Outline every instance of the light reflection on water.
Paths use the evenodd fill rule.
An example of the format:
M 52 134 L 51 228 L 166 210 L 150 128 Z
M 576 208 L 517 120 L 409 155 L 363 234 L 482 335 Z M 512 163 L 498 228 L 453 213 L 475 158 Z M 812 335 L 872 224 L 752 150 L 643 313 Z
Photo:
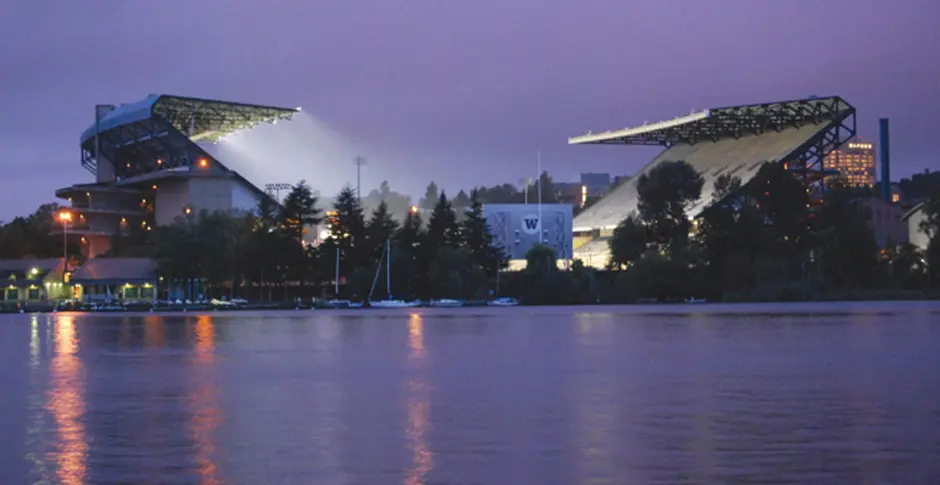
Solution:
M 76 333 L 74 316 L 61 313 L 56 320 L 54 330 L 55 347 L 50 368 L 50 387 L 45 408 L 52 416 L 55 422 L 57 435 L 54 448 L 50 455 L 56 466 L 56 474 L 60 483 L 67 485 L 80 485 L 85 483 L 88 446 L 86 441 L 84 420 L 85 408 L 84 393 L 85 387 L 82 362 L 78 356 L 79 341 Z
M 0 483 L 180 483 L 227 484 L 250 483 L 560 483 L 940 483 L 940 400 L 940 333 L 935 306 L 891 304 L 890 312 L 840 309 L 841 315 L 761 306 L 760 311 L 686 314 L 666 308 L 653 315 L 618 308 L 417 310 L 410 312 L 343 312 L 117 316 L 60 314 L 0 316 L 0 370 L 9 398 L 0 401 L 0 447 Z
M 189 400 L 192 404 L 190 426 L 195 449 L 197 468 L 201 483 L 205 485 L 221 484 L 214 458 L 217 452 L 215 444 L 215 432 L 222 420 L 222 415 L 216 395 L 214 370 L 215 332 L 211 316 L 203 315 L 196 318 L 193 364 L 193 377 L 197 383 Z
M 424 322 L 421 315 L 417 313 L 411 313 L 408 324 L 408 354 L 410 379 L 406 383 L 407 406 L 408 412 L 407 434 L 410 448 L 412 452 L 412 466 L 405 479 L 405 485 L 420 485 L 425 483 L 426 476 L 433 466 L 433 456 L 428 447 L 427 436 L 429 425 L 430 400 L 429 395 L 429 386 L 424 375 L 428 357 L 424 346 L 423 337 Z

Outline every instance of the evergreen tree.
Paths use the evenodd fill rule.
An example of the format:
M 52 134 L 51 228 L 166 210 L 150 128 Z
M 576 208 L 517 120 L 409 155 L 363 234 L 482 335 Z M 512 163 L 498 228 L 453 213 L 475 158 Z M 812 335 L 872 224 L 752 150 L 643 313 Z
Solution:
M 303 236 L 305 227 L 316 226 L 321 220 L 321 211 L 316 207 L 317 199 L 312 190 L 305 180 L 300 180 L 289 192 L 281 205 L 278 218 L 281 226 L 287 234 L 297 240 L 301 240 Z
M 473 190 L 468 198 L 468 207 L 464 212 L 464 219 L 460 226 L 460 234 L 463 246 L 470 251 L 474 264 L 479 267 L 488 275 L 492 274 L 506 262 L 502 249 L 494 246 L 492 234 L 489 229 L 483 210 L 483 204 L 479 201 L 477 191 Z
M 388 209 L 388 205 L 383 200 L 373 212 L 366 228 L 366 232 L 371 250 L 372 256 L 375 260 L 379 259 L 384 247 L 386 240 L 395 235 L 398 229 L 398 223 L 392 217 Z
M 347 184 L 337 196 L 334 204 L 335 214 L 331 222 L 330 233 L 330 238 L 334 240 L 340 249 L 341 257 L 340 267 L 342 276 L 349 276 L 355 269 L 368 264 L 371 252 L 369 247 L 363 211 L 355 190 Z
M 434 207 L 428 225 L 428 248 L 432 253 L 444 247 L 456 247 L 459 242 L 459 228 L 456 221 L 456 215 L 444 192 L 441 192 L 437 203 Z
M 429 184 L 426 189 L 426 192 L 424 196 L 419 202 L 419 207 L 426 210 L 431 210 L 435 207 L 438 202 L 439 198 L 439 191 L 438 187 L 436 183 L 432 181 Z
M 455 211 L 459 215 L 464 213 L 470 207 L 472 202 L 470 197 L 468 195 L 464 190 L 460 190 L 453 200 L 452 205 Z
M 428 273 L 428 259 L 423 257 L 426 249 L 423 245 L 425 238 L 421 216 L 417 211 L 409 211 L 406 216 L 401 226 L 394 234 L 392 263 L 393 271 L 393 282 L 396 294 L 413 296 L 424 293 L 427 286 L 426 277 Z

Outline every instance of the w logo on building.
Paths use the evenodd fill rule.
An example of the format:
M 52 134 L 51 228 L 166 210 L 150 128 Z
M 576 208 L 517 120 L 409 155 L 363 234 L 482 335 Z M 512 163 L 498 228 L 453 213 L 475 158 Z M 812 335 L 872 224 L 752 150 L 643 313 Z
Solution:
M 522 217 L 522 228 L 525 233 L 530 234 L 538 234 L 540 230 L 540 221 L 538 216 L 530 214 Z

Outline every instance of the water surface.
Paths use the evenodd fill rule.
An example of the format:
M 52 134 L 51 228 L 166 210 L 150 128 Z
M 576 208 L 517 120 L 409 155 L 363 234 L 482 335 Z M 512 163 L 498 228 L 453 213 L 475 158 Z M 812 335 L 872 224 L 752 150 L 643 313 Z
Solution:
M 925 303 L 856 304 L 459 309 L 155 315 L 0 315 L 0 483 L 319 484 L 482 484 L 767 483 L 940 484 L 940 305 Z

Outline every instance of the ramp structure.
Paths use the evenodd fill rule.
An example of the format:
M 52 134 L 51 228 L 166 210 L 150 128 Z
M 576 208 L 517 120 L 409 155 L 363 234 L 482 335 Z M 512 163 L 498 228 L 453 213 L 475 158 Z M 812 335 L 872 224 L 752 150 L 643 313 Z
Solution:
M 626 182 L 580 214 L 572 221 L 575 234 L 594 236 L 591 240 L 575 249 L 574 257 L 591 266 L 604 266 L 609 256 L 606 240 L 621 221 L 637 209 L 638 199 L 636 184 L 641 176 L 664 161 L 685 161 L 702 174 L 705 180 L 701 198 L 692 205 L 689 216 L 695 216 L 711 201 L 714 182 L 721 175 L 729 174 L 738 177 L 744 185 L 750 181 L 764 163 L 784 163 L 786 168 L 810 187 L 816 186 L 825 177 L 833 173 L 824 166 L 824 157 L 856 135 L 855 108 L 839 97 L 818 98 L 711 109 L 666 121 L 599 133 L 591 133 L 569 138 L 569 144 L 662 145 L 665 150 Z

